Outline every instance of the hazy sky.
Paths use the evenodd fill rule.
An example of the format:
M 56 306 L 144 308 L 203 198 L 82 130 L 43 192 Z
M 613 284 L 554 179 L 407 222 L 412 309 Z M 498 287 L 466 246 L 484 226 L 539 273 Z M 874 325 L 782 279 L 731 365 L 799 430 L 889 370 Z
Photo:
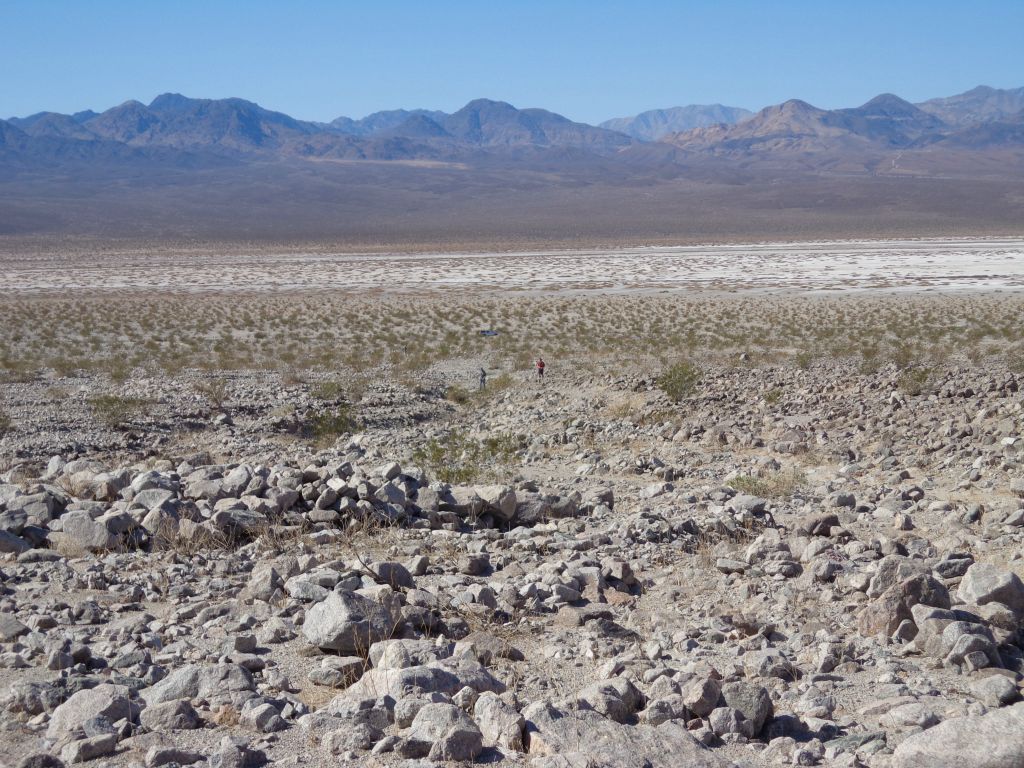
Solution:
M 1024 1 L 870 0 L 651 2 L 445 0 L 345 2 L 218 0 L 0 0 L 0 116 L 22 116 L 44 110 L 71 112 L 89 108 L 99 111 L 131 98 L 146 102 L 168 90 L 196 97 L 240 96 L 303 119 L 329 120 L 341 115 L 359 117 L 380 109 L 421 107 L 451 111 L 480 96 L 508 101 L 519 107 L 540 106 L 589 123 L 657 107 L 716 102 L 755 109 L 796 96 L 825 108 L 857 105 L 886 90 L 913 101 L 961 92 L 981 83 L 1003 88 L 1024 86 Z

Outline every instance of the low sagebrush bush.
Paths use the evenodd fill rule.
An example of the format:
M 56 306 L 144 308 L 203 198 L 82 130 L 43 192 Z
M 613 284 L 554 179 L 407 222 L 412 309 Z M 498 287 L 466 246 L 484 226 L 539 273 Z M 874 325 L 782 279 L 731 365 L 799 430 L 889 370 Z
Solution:
M 808 350 L 802 350 L 797 352 L 794 358 L 794 361 L 798 368 L 805 370 L 809 369 L 813 364 L 815 360 L 815 354 Z
M 358 421 L 354 416 L 349 405 L 343 402 L 329 411 L 313 415 L 308 418 L 302 428 L 303 434 L 318 444 L 323 445 L 334 442 L 340 436 L 351 433 L 358 427 Z
M 312 387 L 310 394 L 315 398 L 324 401 L 336 401 L 341 399 L 344 395 L 344 387 L 340 382 L 331 380 L 321 382 Z
M 925 393 L 934 387 L 934 383 L 933 378 L 935 373 L 931 367 L 916 367 L 905 370 L 899 377 L 897 383 L 898 388 L 905 394 L 912 396 L 918 396 Z
M 111 394 L 102 394 L 91 397 L 88 402 L 95 416 L 106 425 L 113 428 L 119 428 L 124 426 L 141 412 L 151 402 L 145 399 Z
M 468 402 L 470 398 L 470 394 L 468 390 L 458 385 L 452 385 L 447 388 L 445 392 L 445 399 L 460 405 L 462 405 Z
M 701 372 L 697 367 L 686 361 L 680 361 L 664 370 L 657 380 L 657 385 L 668 397 L 671 401 L 677 403 L 690 396 L 694 393 L 701 378 Z
M 445 439 L 432 439 L 414 452 L 413 461 L 436 479 L 446 483 L 463 484 L 476 482 L 488 474 L 506 470 L 511 465 L 520 446 L 520 439 L 513 435 L 505 434 L 477 440 L 458 430 L 453 430 Z
M 1017 373 L 1024 373 L 1024 346 L 1015 346 L 1006 350 L 1004 354 L 1004 359 L 1008 369 L 1012 372 Z
M 210 378 L 196 383 L 194 388 L 196 392 L 204 398 L 211 407 L 217 410 L 222 410 L 230 395 L 230 390 L 226 380 L 222 378 Z
M 737 491 L 755 496 L 772 499 L 789 498 L 806 485 L 807 481 L 806 475 L 798 469 L 794 468 L 788 471 L 781 471 L 759 476 L 741 475 L 733 479 L 729 484 Z

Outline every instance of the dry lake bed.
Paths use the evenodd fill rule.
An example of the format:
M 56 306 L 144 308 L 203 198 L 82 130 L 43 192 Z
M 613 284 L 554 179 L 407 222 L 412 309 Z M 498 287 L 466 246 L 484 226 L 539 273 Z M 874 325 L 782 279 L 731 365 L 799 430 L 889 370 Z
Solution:
M 229 255 L 198 249 L 104 249 L 101 253 L 77 252 L 72 258 L 52 249 L 41 252 L 0 252 L 0 279 L 8 295 L 81 289 L 88 291 L 135 291 L 250 292 L 332 290 L 428 295 L 457 290 L 526 293 L 561 292 L 761 291 L 992 290 L 1024 287 L 1024 238 L 986 238 L 982 239 L 932 239 L 810 242 L 490 253 L 383 253 L 276 252 L 268 246 L 253 250 L 233 247 Z

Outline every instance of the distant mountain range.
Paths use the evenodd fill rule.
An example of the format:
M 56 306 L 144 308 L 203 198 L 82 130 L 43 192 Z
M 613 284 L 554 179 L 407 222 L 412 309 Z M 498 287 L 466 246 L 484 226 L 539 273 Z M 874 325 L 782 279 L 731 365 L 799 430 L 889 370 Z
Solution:
M 1024 88 L 1000 90 L 985 86 L 979 86 L 969 91 L 950 97 L 933 99 L 917 104 L 920 109 L 934 115 L 950 126 L 965 127 L 987 122 L 1000 121 L 1013 116 L 1019 116 L 1024 109 Z
M 153 156 L 131 150 L 213 153 L 235 158 L 248 155 L 332 159 L 462 161 L 527 152 L 576 151 L 599 156 L 631 154 L 636 158 L 678 161 L 679 155 L 637 149 L 637 144 L 657 142 L 686 152 L 718 157 L 761 159 L 770 154 L 775 160 L 794 153 L 834 158 L 839 155 L 869 156 L 872 152 L 926 147 L 974 149 L 1019 145 L 1024 102 L 1024 89 L 998 90 L 982 86 L 960 95 L 913 104 L 886 93 L 857 108 L 822 110 L 795 99 L 754 114 L 741 108 L 718 105 L 691 106 L 651 111 L 590 126 L 542 109 L 519 109 L 503 102 L 477 98 L 453 114 L 419 109 L 379 112 L 357 120 L 342 116 L 328 123 L 306 122 L 241 99 L 195 99 L 176 94 L 162 94 L 147 105 L 131 100 L 100 113 L 86 111 L 71 115 L 47 112 L 0 122 L 0 160 L 51 160 Z
M 328 124 L 302 121 L 241 99 L 195 99 L 176 94 L 163 94 L 147 105 L 131 100 L 101 113 L 87 112 L 70 115 L 47 112 L 0 123 L 4 138 L 1 147 L 42 154 L 65 151 L 55 141 L 92 143 L 99 150 L 106 141 L 134 148 L 168 148 L 180 150 L 309 157 L 360 159 L 434 159 L 468 155 L 481 148 L 546 147 L 577 147 L 600 153 L 630 145 L 633 140 L 624 134 L 572 121 L 543 109 L 518 109 L 506 103 L 482 99 L 474 100 L 453 114 L 420 110 L 399 110 L 376 113 L 360 120 L 341 117 Z
M 746 109 L 713 104 L 714 105 L 694 105 L 646 111 L 632 117 L 616 118 L 600 123 L 600 127 L 621 132 L 643 141 L 656 141 L 669 134 L 688 131 L 697 128 L 718 124 L 735 124 L 754 114 Z
M 971 101 L 936 100 L 927 104 L 931 109 L 927 111 L 892 94 L 883 94 L 856 108 L 823 110 L 799 100 L 792 100 L 765 109 L 740 123 L 732 125 L 721 124 L 668 135 L 663 140 L 680 147 L 697 151 L 734 152 L 776 152 L 785 151 L 818 152 L 865 147 L 901 149 L 939 144 L 952 139 L 962 141 L 981 125 L 1006 122 L 1020 122 L 1024 112 L 1009 113 L 1005 109 L 1016 105 L 1002 92 L 993 91 L 985 102 Z M 940 118 L 936 113 L 946 114 L 946 119 Z
M 205 220 L 231 231 L 350 227 L 376 242 L 404 226 L 428 232 L 480 232 L 502 227 L 540 233 L 536 223 L 572 209 L 566 232 L 616 227 L 616 217 L 632 210 L 638 231 L 676 232 L 683 222 L 703 233 L 736 226 L 722 211 L 768 205 L 765 222 L 775 226 L 792 204 L 816 221 L 822 211 L 870 210 L 873 222 L 898 214 L 951 225 L 959 213 L 972 215 L 960 228 L 991 215 L 1002 221 L 1024 222 L 1024 88 L 1001 90 L 980 86 L 965 93 L 915 104 L 885 93 L 857 107 L 826 110 L 795 99 L 756 112 L 719 105 L 675 107 L 589 125 L 543 109 L 521 109 L 504 102 L 478 98 L 453 113 L 420 109 L 382 111 L 359 119 L 340 117 L 328 123 L 301 120 L 241 99 L 199 99 L 167 93 L 146 104 L 132 100 L 101 112 L 43 113 L 0 121 L 0 233 L 102 228 L 193 231 Z M 929 185 L 901 186 L 899 195 L 881 184 L 906 178 L 931 180 Z M 852 207 L 847 198 L 856 178 L 862 202 Z M 715 210 L 704 210 L 710 189 L 719 190 Z M 677 193 L 690 202 L 676 207 Z

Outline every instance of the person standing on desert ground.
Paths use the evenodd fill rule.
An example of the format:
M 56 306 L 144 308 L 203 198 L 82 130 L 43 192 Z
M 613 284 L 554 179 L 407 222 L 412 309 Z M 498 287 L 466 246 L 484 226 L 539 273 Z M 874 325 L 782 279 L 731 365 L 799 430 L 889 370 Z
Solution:
M 479 390 L 483 391 L 486 387 L 487 372 L 482 366 L 479 371 Z
M 538 381 L 543 381 L 545 367 L 545 363 L 542 357 L 538 357 L 536 364 L 536 368 Z

